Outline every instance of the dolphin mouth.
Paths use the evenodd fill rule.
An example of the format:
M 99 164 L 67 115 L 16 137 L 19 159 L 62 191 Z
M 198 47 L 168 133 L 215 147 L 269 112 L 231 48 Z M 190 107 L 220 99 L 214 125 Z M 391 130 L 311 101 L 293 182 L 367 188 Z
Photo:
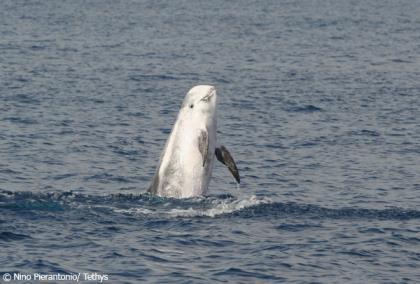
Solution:
M 200 101 L 208 102 L 214 95 L 215 94 L 214 90 L 216 89 L 212 88 Z

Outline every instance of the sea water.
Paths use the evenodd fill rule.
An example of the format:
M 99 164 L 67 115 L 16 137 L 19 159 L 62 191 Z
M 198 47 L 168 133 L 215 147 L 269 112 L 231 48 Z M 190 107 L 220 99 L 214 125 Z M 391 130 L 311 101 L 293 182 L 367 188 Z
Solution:
M 31 283 L 39 283 L 34 277 L 58 277 L 53 282 L 75 283 L 75 276 L 83 283 L 178 283 L 419 283 L 420 274 L 420 1 L 64 1 L 0 1 L 0 274 L 7 277 L 31 277 Z M 160 198 L 145 194 L 185 93 L 196 84 L 212 84 L 219 90 L 218 139 L 232 153 L 241 174 L 240 190 L 223 164 L 216 162 L 208 196 L 183 200 Z

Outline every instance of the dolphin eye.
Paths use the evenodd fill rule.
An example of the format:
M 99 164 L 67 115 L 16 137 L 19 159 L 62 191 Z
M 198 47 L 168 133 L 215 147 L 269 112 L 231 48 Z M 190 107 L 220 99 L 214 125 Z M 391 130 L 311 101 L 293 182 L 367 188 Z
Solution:
M 192 105 L 191 103 L 189 107 L 192 109 L 194 107 L 193 103 Z

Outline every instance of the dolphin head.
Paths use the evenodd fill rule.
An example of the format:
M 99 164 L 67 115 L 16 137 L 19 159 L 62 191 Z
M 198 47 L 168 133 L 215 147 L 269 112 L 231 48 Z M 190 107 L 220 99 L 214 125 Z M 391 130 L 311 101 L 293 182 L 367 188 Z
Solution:
M 181 108 L 181 111 L 186 115 L 193 118 L 199 118 L 214 119 L 216 112 L 216 108 L 217 96 L 215 87 L 208 85 L 199 85 L 190 89 L 185 98 Z

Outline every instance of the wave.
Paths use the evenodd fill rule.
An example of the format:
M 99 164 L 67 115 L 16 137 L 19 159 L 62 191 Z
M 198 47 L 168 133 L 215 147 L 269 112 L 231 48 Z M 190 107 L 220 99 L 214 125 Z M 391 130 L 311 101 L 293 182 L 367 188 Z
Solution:
M 312 204 L 303 204 L 291 202 L 285 203 L 276 201 L 268 197 L 255 195 L 237 198 L 229 194 L 183 199 L 162 198 L 148 194 L 112 194 L 100 196 L 68 192 L 35 193 L 29 192 L 15 192 L 0 190 L 0 210 L 43 212 L 47 211 L 58 214 L 71 211 L 89 211 L 98 214 L 120 214 L 138 218 L 196 218 L 207 217 L 211 218 L 224 217 L 250 218 L 255 217 L 268 217 L 324 219 L 363 219 L 386 220 L 401 220 L 420 219 L 420 210 L 409 210 L 397 207 L 388 209 L 346 208 L 328 208 Z
M 31 238 L 31 237 L 27 235 L 14 233 L 9 231 L 3 231 L 5 232 L 0 232 L 0 241 L 9 241 L 20 240 L 24 239 Z

